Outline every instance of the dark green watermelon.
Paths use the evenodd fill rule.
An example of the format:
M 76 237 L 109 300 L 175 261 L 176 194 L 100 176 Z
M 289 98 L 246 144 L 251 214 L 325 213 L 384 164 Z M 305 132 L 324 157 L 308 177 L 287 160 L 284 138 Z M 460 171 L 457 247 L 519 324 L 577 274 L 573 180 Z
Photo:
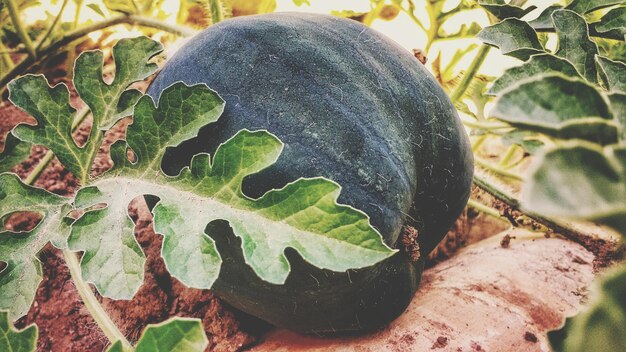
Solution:
M 389 246 L 401 249 L 399 238 L 404 225 L 418 229 L 422 258 L 428 254 L 444 236 L 467 203 L 473 172 L 473 160 L 465 131 L 450 100 L 427 70 L 407 51 L 388 38 L 354 21 L 329 16 L 294 13 L 278 13 L 225 20 L 193 37 L 170 58 L 147 92 L 156 99 L 162 90 L 179 80 L 188 84 L 205 83 L 220 94 L 226 102 L 225 112 L 218 122 L 204 128 L 198 137 L 168 154 L 163 163 L 165 172 L 176 173 L 199 151 L 211 152 L 241 129 L 266 129 L 280 138 L 286 145 L 276 165 L 244 180 L 243 192 L 253 198 L 301 177 L 325 176 L 343 186 L 339 201 L 366 212 Z M 215 222 L 211 232 L 225 261 L 214 290 L 233 306 L 278 326 L 309 333 L 324 333 L 375 329 L 394 319 L 405 309 L 417 288 L 423 267 L 422 259 L 413 263 L 404 251 L 373 267 L 339 273 L 317 269 L 304 261 L 295 251 L 288 250 L 292 271 L 285 285 L 271 285 L 259 279 L 243 260 L 239 241 L 225 222 Z

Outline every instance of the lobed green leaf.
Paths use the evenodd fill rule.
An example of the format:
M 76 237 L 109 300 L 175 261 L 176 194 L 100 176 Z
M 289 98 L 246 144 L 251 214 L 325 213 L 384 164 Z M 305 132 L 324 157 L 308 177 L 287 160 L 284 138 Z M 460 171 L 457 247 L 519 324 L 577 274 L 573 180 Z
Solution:
M 604 8 L 616 5 L 623 4 L 623 0 L 573 0 L 566 8 L 580 14 L 584 14 Z
M 575 316 L 567 319 L 565 325 L 559 330 L 549 332 L 548 337 L 554 352 L 585 352 L 590 351 L 605 352 L 621 351 L 626 345 L 626 284 L 626 266 L 622 265 L 604 276 L 599 283 L 592 290 L 591 301 L 587 309 Z
M 80 97 L 90 108 L 94 121 L 94 125 L 101 130 L 107 130 L 111 127 L 120 119 L 131 114 L 134 105 L 142 95 L 138 90 L 126 90 L 133 83 L 144 80 L 156 71 L 158 65 L 148 62 L 152 57 L 161 52 L 163 48 L 160 43 L 145 37 L 139 37 L 131 39 L 120 39 L 113 48 L 113 55 L 116 69 L 113 81 L 109 84 L 105 83 L 102 72 L 103 58 L 103 51 L 94 51 L 84 52 L 76 59 L 75 66 L 74 85 Z
M 579 75 L 575 67 L 568 61 L 547 53 L 545 54 L 533 55 L 530 59 L 520 66 L 514 67 L 507 70 L 496 80 L 486 94 L 496 95 L 508 88 L 522 81 L 540 74 L 561 73 L 567 76 L 578 77 Z
M 626 39 L 626 7 L 619 7 L 609 11 L 608 13 L 603 16 L 599 22 L 591 24 L 597 33 L 614 33 L 616 37 L 621 37 Z
M 612 227 L 626 235 L 626 146 L 619 146 L 603 149 L 595 145 L 581 142 L 574 142 L 565 146 L 551 150 L 538 160 L 535 167 L 531 170 L 529 178 L 522 193 L 522 203 L 525 208 L 531 209 L 535 212 L 549 216 L 584 219 L 600 222 Z
M 563 9 L 563 7 L 559 5 L 551 5 L 542 11 L 540 15 L 535 19 L 528 22 L 531 27 L 536 30 L 545 30 L 555 28 L 552 20 L 552 15 L 555 11 Z
M 485 28 L 478 34 L 478 38 L 487 44 L 500 48 L 503 54 L 517 58 L 524 61 L 528 60 L 532 55 L 544 53 L 544 49 L 540 43 L 536 32 L 527 22 L 514 18 L 510 18 L 496 24 Z
M 582 77 L 591 82 L 597 82 L 597 72 L 595 62 L 595 57 L 598 53 L 598 49 L 597 44 L 590 39 L 588 26 L 584 18 L 572 11 L 568 10 L 557 10 L 552 15 L 554 25 L 559 41 L 559 46 L 556 55 L 566 59 L 574 65 Z
M 606 89 L 612 92 L 626 92 L 626 64 L 597 55 L 595 58 L 598 68 L 599 77 Z
M 8 312 L 0 310 L 0 351 L 15 352 L 35 352 L 38 333 L 38 329 L 36 325 L 32 324 L 22 330 L 15 329 L 9 318 Z
M 538 7 L 534 6 L 530 6 L 525 9 L 519 6 L 505 2 L 504 0 L 481 0 L 477 3 L 484 8 L 492 14 L 499 19 L 514 18 L 520 18 L 524 16 L 532 11 Z
M 0 174 L 0 220 L 16 212 L 38 212 L 44 217 L 35 228 L 27 232 L 18 232 L 4 231 L 0 232 L 0 261 L 6 263 L 6 267 L 0 272 L 0 309 L 9 310 L 12 319 L 16 319 L 26 314 L 36 294 L 36 290 L 42 279 L 42 272 L 41 265 L 37 258 L 37 254 L 49 241 L 58 248 L 66 247 L 65 239 L 69 233 L 69 222 L 64 216 L 70 209 L 70 199 L 56 195 L 39 188 L 27 186 L 13 173 Z
M 10 133 L 8 133 L 6 139 L 4 143 L 4 148 L 0 154 L 0 173 L 10 171 L 13 167 L 17 165 L 23 161 L 30 155 L 31 147 L 32 147 L 30 143 L 22 142 Z
M 203 352 L 208 346 L 208 340 L 204 331 L 201 320 L 197 319 L 175 317 L 159 324 L 151 324 L 143 331 L 142 335 L 133 349 L 134 352 Z M 106 352 L 125 352 L 122 343 L 118 341 L 109 348 Z
M 106 204 L 103 208 L 89 210 L 73 224 L 69 241 L 70 249 L 85 251 L 81 264 L 85 279 L 94 283 L 103 295 L 116 298 L 130 298 L 139 287 L 145 260 L 134 238 L 126 210 L 130 201 L 138 196 L 153 195 L 160 199 L 153 210 L 155 231 L 164 236 L 162 254 L 169 272 L 190 287 L 209 288 L 218 277 L 221 260 L 212 238 L 204 230 L 214 220 L 227 220 L 237 236 L 242 237 L 242 248 L 245 260 L 262 279 L 279 285 L 287 279 L 290 269 L 284 250 L 289 247 L 295 249 L 308 261 L 317 267 L 339 271 L 372 265 L 394 254 L 383 242 L 379 233 L 370 226 L 368 216 L 352 207 L 336 204 L 340 186 L 324 178 L 300 179 L 278 190 L 271 190 L 259 199 L 250 199 L 241 192 L 243 179 L 272 165 L 280 155 L 283 145 L 276 137 L 265 131 L 254 132 L 243 130 L 219 147 L 212 158 L 206 154 L 195 155 L 190 166 L 173 178 L 160 171 L 161 159 L 167 149 L 195 136 L 200 127 L 216 120 L 222 112 L 223 102 L 217 94 L 203 85 L 188 87 L 179 82 L 163 92 L 157 108 L 147 95 L 136 104 L 133 124 L 128 127 L 126 145 L 117 142 L 110 151 L 116 167 L 111 172 L 78 193 L 75 204 L 80 208 L 90 208 L 97 204 Z M 130 162 L 126 157 L 127 146 L 136 155 L 136 162 Z
M 616 142 L 619 131 L 619 124 L 614 118 L 606 98 L 597 88 L 579 78 L 569 77 L 554 73 L 535 76 L 505 90 L 501 94 L 495 101 L 495 105 L 491 112 L 491 116 L 507 122 L 513 125 L 544 133 L 561 138 L 581 138 L 608 144 Z

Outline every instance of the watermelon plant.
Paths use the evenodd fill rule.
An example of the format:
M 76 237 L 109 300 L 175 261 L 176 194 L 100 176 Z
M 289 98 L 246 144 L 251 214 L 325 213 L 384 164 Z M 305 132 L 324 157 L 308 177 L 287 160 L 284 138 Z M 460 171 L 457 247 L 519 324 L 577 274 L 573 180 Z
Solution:
M 7 136 L 0 162 L 0 219 L 25 210 L 43 215 L 36 228 L 23 233 L 0 232 L 0 286 L 0 350 L 35 350 L 36 326 L 16 331 L 11 322 L 28 311 L 42 277 L 38 254 L 48 242 L 61 249 L 81 298 L 111 343 L 109 351 L 204 350 L 207 341 L 199 321 L 179 318 L 146 329 L 139 340 L 129 342 L 98 302 L 90 284 L 103 296 L 118 299 L 132 298 L 144 281 L 145 255 L 137 242 L 127 210 L 131 200 L 145 197 L 154 217 L 155 230 L 163 239 L 161 255 L 170 274 L 189 287 L 210 288 L 230 304 L 276 325 L 302 332 L 319 334 L 376 329 L 399 316 L 413 297 L 420 280 L 425 259 L 466 204 L 471 181 L 509 207 L 503 212 L 470 199 L 470 207 L 523 228 L 543 226 L 578 241 L 586 233 L 562 219 L 591 220 L 626 234 L 626 76 L 624 50 L 626 19 L 622 0 L 567 0 L 538 10 L 523 0 L 461 1 L 453 6 L 442 0 L 423 0 L 429 22 L 426 26 L 413 1 L 372 0 L 370 12 L 340 11 L 336 15 L 361 19 L 367 26 L 376 19 L 404 13 L 427 35 L 428 45 L 415 53 L 427 54 L 438 41 L 477 37 L 486 44 L 459 49 L 444 68 L 441 55 L 432 62 L 434 74 L 451 98 L 452 104 L 419 61 L 387 38 L 355 22 L 324 16 L 297 14 L 275 14 L 224 21 L 195 36 L 168 61 L 145 94 L 129 87 L 155 73 L 154 57 L 162 50 L 159 44 L 144 37 L 121 41 L 113 48 L 117 72 L 111 83 L 103 81 L 102 52 L 85 52 L 76 59 L 73 85 L 87 107 L 77 112 L 68 104 L 70 93 L 65 85 L 50 86 L 43 76 L 26 75 L 9 84 L 10 101 L 37 119 L 37 125 L 19 125 Z M 554 351 L 621 351 L 626 334 L 625 267 L 620 265 L 599 279 L 585 310 L 548 335 Z M 43 168 L 55 156 L 80 180 L 81 188 L 72 198 L 59 196 L 31 186 Z M 100 176 L 91 167 L 106 132 L 122 118 L 133 115 L 125 140 L 110 147 L 114 166 Z M 521 62 L 497 78 L 478 74 L 492 46 Z M 43 161 L 24 181 L 8 171 L 30 154 L 31 144 L 50 148 Z M 450 33 L 444 29 L 449 18 L 483 7 L 493 25 L 483 28 L 473 21 Z M 122 14 L 115 21 L 153 25 L 142 16 L 148 10 L 107 1 L 108 9 Z M 502 142 L 508 148 L 497 164 L 482 157 L 492 141 Z M 71 134 L 90 115 L 93 122 L 86 144 L 77 145 Z M 210 1 L 211 17 L 216 24 L 230 11 L 221 1 Z M 56 43 L 29 51 L 24 66 L 59 47 Z M 462 120 L 474 136 L 471 150 L 454 108 L 474 118 Z M 476 56 L 466 71 L 458 73 L 454 65 L 473 52 Z M 275 5 L 264 0 L 254 12 L 271 12 Z M 24 67 L 16 66 L 0 79 L 4 84 Z M 520 198 L 508 188 L 508 182 L 523 189 Z M 478 164 L 478 173 L 472 177 L 472 158 Z M 60 40 L 74 40 L 80 30 Z

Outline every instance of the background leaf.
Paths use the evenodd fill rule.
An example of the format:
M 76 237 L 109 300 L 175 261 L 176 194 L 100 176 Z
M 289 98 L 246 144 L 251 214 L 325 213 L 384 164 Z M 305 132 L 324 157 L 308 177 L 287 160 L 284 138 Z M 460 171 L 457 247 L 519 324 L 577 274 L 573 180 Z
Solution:
M 533 56 L 521 66 L 511 68 L 505 71 L 502 76 L 495 80 L 488 92 L 491 95 L 497 95 L 505 89 L 514 85 L 524 80 L 541 74 L 556 73 L 561 73 L 567 76 L 578 77 L 578 73 L 575 67 L 568 61 L 550 54 L 540 54 Z
M 609 91 L 619 91 L 626 92 L 626 64 L 600 56 L 597 55 L 595 59 L 599 69 L 599 74 L 600 80 Z
M 626 344 L 626 285 L 622 284 L 626 281 L 626 266 L 622 265 L 602 278 L 600 284 L 593 289 L 590 307 L 578 315 L 567 319 L 565 325 L 562 329 L 548 333 L 549 340 L 555 352 L 586 352 L 591 351 L 606 352 L 621 351 Z
M 614 228 L 622 233 L 626 233 L 626 147 L 617 147 L 604 150 L 596 146 L 579 142 L 574 142 L 566 146 L 549 151 L 536 163 L 536 167 L 532 170 L 522 195 L 522 202 L 526 208 L 550 216 L 585 219 L 601 222 Z
M 511 18 L 520 18 L 537 8 L 536 6 L 530 6 L 524 9 L 522 7 L 507 3 L 503 0 L 480 0 L 478 4 L 484 8 L 496 17 L 500 19 Z
M 592 24 L 592 25 L 596 32 L 601 33 L 615 33 L 615 36 L 622 37 L 622 38 L 626 36 L 626 7 L 619 7 L 609 11 L 606 15 L 603 16 L 599 22 Z
M 22 330 L 16 330 L 8 317 L 8 311 L 0 311 L 0 351 L 13 352 L 34 352 L 36 349 L 36 345 L 38 333 L 37 325 L 32 324 Z
M 526 61 L 531 55 L 543 53 L 544 51 L 533 28 L 527 22 L 512 18 L 509 18 L 499 23 L 485 28 L 478 34 L 478 38 L 487 44 L 500 48 L 503 54 L 508 55 Z
M 513 125 L 563 138 L 583 138 L 607 144 L 616 141 L 619 128 L 602 93 L 593 86 L 578 78 L 570 78 L 557 73 L 532 77 L 502 92 L 491 111 L 491 116 L 507 122 Z
M 566 10 L 558 10 L 553 13 L 552 16 L 559 41 L 559 46 L 556 55 L 566 59 L 571 62 L 582 76 L 591 82 L 597 82 L 597 74 L 594 56 L 599 53 L 596 43 L 590 40 L 588 34 L 589 33 L 587 24 L 584 18 L 572 11 Z
M 566 8 L 580 14 L 584 14 L 600 9 L 612 6 L 614 5 L 623 4 L 623 0 L 573 0 Z

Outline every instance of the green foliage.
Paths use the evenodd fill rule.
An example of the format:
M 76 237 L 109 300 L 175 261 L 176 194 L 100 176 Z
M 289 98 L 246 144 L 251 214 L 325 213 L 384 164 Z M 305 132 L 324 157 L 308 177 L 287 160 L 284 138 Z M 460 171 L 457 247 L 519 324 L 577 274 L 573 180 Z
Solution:
M 577 77 L 569 78 L 559 73 L 535 75 L 502 92 L 496 100 L 490 115 L 517 126 L 551 135 L 560 138 L 577 138 L 586 139 L 608 144 L 616 142 L 619 130 L 619 126 L 615 120 L 604 95 L 594 86 Z
M 539 41 L 537 34 L 527 22 L 513 18 L 509 18 L 492 26 L 484 28 L 477 37 L 487 44 L 500 48 L 503 54 L 511 56 L 519 59 L 525 61 L 533 55 L 542 53 L 544 49 Z
M 536 9 L 536 6 L 530 6 L 526 8 L 522 8 L 520 4 L 514 4 L 514 2 L 508 3 L 504 0 L 481 0 L 477 3 L 484 8 L 496 17 L 500 19 L 513 18 L 521 18 L 535 9 Z
M 536 56 L 516 55 L 525 61 L 521 66 L 510 69 L 492 85 L 489 93 L 498 95 L 490 115 L 516 126 L 518 134 L 537 132 L 557 138 L 555 146 L 539 154 L 530 171 L 522 192 L 522 205 L 527 210 L 547 216 L 590 220 L 612 227 L 626 236 L 626 64 L 600 55 L 597 43 L 589 35 L 623 40 L 626 21 L 623 7 L 616 7 L 599 16 L 600 20 L 589 25 L 586 20 L 591 12 L 624 2 L 608 0 L 574 0 L 564 9 L 557 5 L 549 7 L 535 20 L 526 25 L 521 20 L 509 19 L 485 29 L 480 37 L 488 44 L 500 47 L 505 54 L 516 53 L 521 50 L 534 49 L 535 31 L 556 31 L 558 39 L 558 48 L 554 54 L 542 49 Z M 625 345 L 626 327 L 626 266 L 622 265 L 611 274 L 601 279 L 587 310 L 575 317 L 569 318 L 562 329 L 548 334 L 554 351 L 567 352 L 590 351 L 621 351 Z
M 208 346 L 208 340 L 206 336 L 200 320 L 175 317 L 159 324 L 152 324 L 147 326 L 139 340 L 132 351 L 137 352 L 203 352 Z M 118 341 L 108 348 L 107 352 L 125 352 L 122 343 Z
M 42 279 L 42 270 L 41 265 L 36 256 L 47 243 L 51 242 L 58 248 L 63 248 L 69 232 L 68 221 L 63 217 L 69 211 L 71 199 L 52 194 L 42 189 L 27 187 L 15 174 L 5 173 L 0 175 L 0 220 L 15 212 L 36 212 L 44 216 L 36 227 L 29 231 L 16 233 L 8 231 L 0 231 L 0 261 L 5 262 L 6 266 L 0 273 L 0 309 L 9 310 L 12 319 L 16 319 L 26 314 L 35 296 L 36 290 Z
M 10 133 L 6 137 L 4 144 L 4 148 L 0 154 L 0 173 L 8 171 L 16 165 L 20 163 L 29 156 L 31 149 L 31 144 L 22 142 Z
M 37 327 L 33 324 L 20 331 L 16 330 L 9 319 L 7 311 L 0 310 L 0 351 L 21 352 L 34 352 L 36 349 L 37 333 Z

